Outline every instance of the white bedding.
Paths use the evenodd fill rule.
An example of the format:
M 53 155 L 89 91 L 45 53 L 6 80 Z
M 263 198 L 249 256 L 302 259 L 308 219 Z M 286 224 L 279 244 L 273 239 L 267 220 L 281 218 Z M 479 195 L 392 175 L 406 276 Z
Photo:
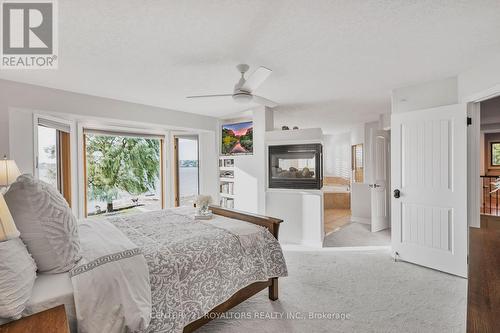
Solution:
M 103 332 L 110 333 L 133 332 L 142 331 L 147 328 L 151 319 L 151 290 L 149 279 L 148 266 L 141 250 L 113 225 L 107 221 L 103 220 L 88 220 L 79 224 L 79 231 L 82 260 L 70 272 L 71 282 L 73 286 L 79 333 L 98 333 Z
M 24 313 L 24 315 L 29 315 L 49 309 L 59 305 L 64 305 L 68 319 L 69 326 L 72 332 L 76 332 L 76 321 L 75 306 L 73 294 L 73 287 L 68 273 L 61 273 L 57 274 L 39 274 L 36 279 L 33 290 L 32 295 Z
M 22 316 L 26 316 L 52 308 L 59 305 L 64 305 L 65 307 L 71 332 L 77 332 L 76 327 L 76 320 L 75 307 L 73 295 L 73 289 L 69 273 L 61 273 L 57 274 L 38 274 L 34 284 L 31 297 Z M 0 319 L 0 323 L 1 325 L 9 320 Z

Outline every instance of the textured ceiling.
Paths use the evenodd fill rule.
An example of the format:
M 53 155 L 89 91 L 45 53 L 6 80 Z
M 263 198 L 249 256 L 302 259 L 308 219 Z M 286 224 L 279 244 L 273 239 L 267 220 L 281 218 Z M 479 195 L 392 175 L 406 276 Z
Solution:
M 59 69 L 52 71 L 0 71 L 2 78 L 78 92 L 219 117 L 249 108 L 230 99 L 188 100 L 184 96 L 195 94 L 229 93 L 238 78 L 234 65 L 243 62 L 253 67 L 263 65 L 275 71 L 256 93 L 278 102 L 283 112 L 309 112 L 311 117 L 337 117 L 344 122 L 357 121 L 389 110 L 391 88 L 454 75 L 500 52 L 500 1 L 473 0 L 367 1 L 340 0 L 336 1 L 260 0 L 247 1 L 227 0 L 198 1 L 190 0 L 167 1 L 151 0 L 59 0 Z

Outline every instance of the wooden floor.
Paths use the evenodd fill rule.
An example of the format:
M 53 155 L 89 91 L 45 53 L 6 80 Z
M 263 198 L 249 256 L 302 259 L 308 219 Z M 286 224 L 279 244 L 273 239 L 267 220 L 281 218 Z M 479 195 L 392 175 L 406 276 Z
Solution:
M 469 268 L 468 291 L 467 333 L 479 333 L 500 332 L 500 217 L 481 215 L 481 228 L 470 228 L 469 243 Z
M 351 211 L 348 209 L 324 209 L 324 229 L 326 235 L 337 230 L 344 225 L 350 222 L 351 215 Z

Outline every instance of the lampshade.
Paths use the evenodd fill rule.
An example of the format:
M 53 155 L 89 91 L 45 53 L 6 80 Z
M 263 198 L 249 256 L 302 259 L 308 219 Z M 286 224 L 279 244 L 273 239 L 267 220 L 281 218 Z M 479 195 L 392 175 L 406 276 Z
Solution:
M 2 194 L 0 192 L 0 242 L 19 237 L 20 234 L 15 225 L 14 221 Z
M 5 158 L 1 160 L 0 161 L 0 187 L 3 186 L 8 186 L 14 182 L 21 173 L 20 172 L 14 160 L 8 160 Z

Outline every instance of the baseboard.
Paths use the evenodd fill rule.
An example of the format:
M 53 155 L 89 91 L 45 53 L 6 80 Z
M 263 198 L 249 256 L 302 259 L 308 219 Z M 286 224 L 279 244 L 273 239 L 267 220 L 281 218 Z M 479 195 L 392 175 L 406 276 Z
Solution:
M 323 242 L 313 241 L 302 241 L 301 244 L 303 246 L 313 248 L 322 248 L 323 246 Z
M 351 216 L 351 222 L 354 222 L 366 224 L 371 224 L 371 218 L 361 217 Z

